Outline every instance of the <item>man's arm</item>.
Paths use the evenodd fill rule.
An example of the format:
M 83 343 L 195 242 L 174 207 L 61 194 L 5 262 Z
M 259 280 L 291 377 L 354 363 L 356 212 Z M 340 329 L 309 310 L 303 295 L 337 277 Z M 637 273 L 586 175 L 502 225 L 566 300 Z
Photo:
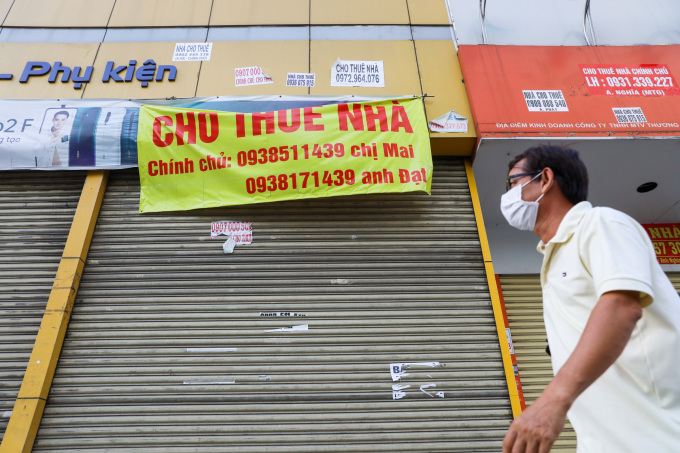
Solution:
M 637 291 L 613 291 L 603 294 L 591 313 L 584 331 L 574 351 L 539 398 L 513 422 L 503 442 L 503 453 L 516 453 L 533 452 L 548 453 L 564 426 L 567 412 L 577 397 L 607 370 L 622 353 L 632 334 L 636 324 L 643 314 Z

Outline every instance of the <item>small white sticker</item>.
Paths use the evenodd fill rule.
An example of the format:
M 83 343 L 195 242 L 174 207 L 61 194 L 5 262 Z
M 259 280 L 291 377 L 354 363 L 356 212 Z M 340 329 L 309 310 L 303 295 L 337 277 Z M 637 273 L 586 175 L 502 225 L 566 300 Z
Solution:
M 264 317 L 305 317 L 308 315 L 304 314 L 291 312 L 260 312 L 259 316 Z
M 515 353 L 511 335 L 510 328 L 506 328 L 506 336 L 510 353 L 510 354 L 514 354 Z
M 286 86 L 291 86 L 314 87 L 315 85 L 315 73 L 290 73 L 290 71 L 287 75 Z
M 176 43 L 173 55 L 172 61 L 209 61 L 211 56 L 212 46 L 213 42 L 209 43 Z
M 433 398 L 435 397 L 430 393 L 425 390 L 425 389 L 430 388 L 435 388 L 436 386 L 436 384 L 424 384 L 426 385 L 421 385 L 420 388 L 421 392 L 422 392 Z
M 403 372 L 403 364 L 393 363 L 394 364 L 390 364 L 390 371 L 393 381 L 397 381 L 401 379 L 402 377 L 407 376 L 408 376 L 408 374 Z
M 645 116 L 641 108 L 637 107 L 629 107 L 625 108 L 612 108 L 614 114 L 616 118 L 618 123 L 646 123 L 647 121 Z
M 393 400 L 396 400 L 404 398 L 406 395 L 406 393 L 398 390 L 399 391 L 393 391 Z
M 428 123 L 431 131 L 442 133 L 448 133 L 452 132 L 457 133 L 468 133 L 468 119 L 452 110 L 447 113 L 433 120 Z
M 205 348 L 187 348 L 187 352 L 233 352 L 237 351 L 237 348 L 213 348 L 207 347 Z
M 12 411 L 5 411 L 3 414 L 2 418 L 10 418 L 12 414 Z
M 184 381 L 183 384 L 186 385 L 218 385 L 235 384 L 235 381 Z
M 350 87 L 385 87 L 385 81 L 383 61 L 343 61 L 339 59 L 332 65 L 331 72 L 331 86 Z
M 390 371 L 393 381 L 398 381 L 403 377 L 410 376 L 404 370 L 414 366 L 419 366 L 436 367 L 440 366 L 440 362 L 416 362 L 412 363 L 390 363 Z
M 296 326 L 286 327 L 268 330 L 265 330 L 265 332 L 278 332 L 299 331 L 307 331 L 308 329 L 308 325 L 298 325 Z
M 266 74 L 259 66 L 249 67 L 235 68 L 235 87 L 244 86 L 248 86 L 265 84 L 269 84 L 273 83 L 273 79 Z
M 569 111 L 564 97 L 561 90 L 523 90 L 523 95 L 529 111 L 542 112 L 565 112 Z

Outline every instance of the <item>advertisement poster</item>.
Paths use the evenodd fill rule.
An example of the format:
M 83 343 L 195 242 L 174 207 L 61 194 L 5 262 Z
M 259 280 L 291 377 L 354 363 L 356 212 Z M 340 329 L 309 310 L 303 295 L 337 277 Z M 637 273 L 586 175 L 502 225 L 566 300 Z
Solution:
M 137 166 L 137 150 L 136 141 L 139 103 L 132 101 L 112 100 L 1 100 L 0 105 L 0 170 L 19 169 L 51 169 L 127 168 Z
M 287 200 L 357 194 L 418 191 L 431 192 L 432 161 L 427 127 L 422 102 L 419 98 L 335 104 L 253 113 L 239 113 L 145 105 L 141 108 L 138 142 L 141 191 L 140 198 L 140 212 L 171 211 Z

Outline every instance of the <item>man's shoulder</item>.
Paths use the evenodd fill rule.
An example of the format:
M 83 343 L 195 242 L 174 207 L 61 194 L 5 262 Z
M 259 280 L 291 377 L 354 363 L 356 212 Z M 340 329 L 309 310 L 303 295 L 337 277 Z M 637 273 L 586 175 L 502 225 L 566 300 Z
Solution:
M 633 218 L 624 212 L 608 207 L 594 207 L 584 215 L 578 229 L 582 238 L 593 236 L 593 235 L 602 238 L 603 235 L 609 238 L 617 237 L 630 239 L 634 237 L 646 238 L 647 234 L 639 223 Z
M 608 207 L 594 207 L 586 212 L 583 217 L 582 222 L 584 225 L 593 224 L 600 222 L 618 222 L 628 224 L 638 224 L 638 222 L 624 212 Z

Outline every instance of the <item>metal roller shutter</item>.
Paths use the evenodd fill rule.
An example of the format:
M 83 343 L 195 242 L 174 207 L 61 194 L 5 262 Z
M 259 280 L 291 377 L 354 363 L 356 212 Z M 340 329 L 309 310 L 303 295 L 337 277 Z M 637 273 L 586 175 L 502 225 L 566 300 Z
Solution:
M 343 197 L 149 215 L 138 215 L 139 181 L 135 171 L 112 173 L 34 451 L 72 450 L 294 452 L 499 451 L 512 414 L 464 165 L 461 159 L 436 159 L 432 194 L 401 194 Z M 232 255 L 222 253 L 224 239 L 209 239 L 210 222 L 218 220 L 253 221 L 253 244 L 237 246 Z M 393 381 L 390 364 L 407 363 L 400 381 Z M 267 332 L 297 326 L 298 330 Z
M 14 406 L 54 280 L 85 178 L 85 173 L 61 172 L 12 171 L 3 173 L 0 184 L 0 440 L 4 435 L 10 414 Z
M 546 352 L 547 340 L 543 319 L 542 294 L 539 274 L 531 275 L 501 275 L 500 280 L 516 357 L 518 370 L 527 407 L 537 399 L 552 379 L 553 375 L 550 357 Z M 552 451 L 567 452 L 576 452 L 576 436 L 571 425 L 568 421 L 564 430 L 553 447 Z
M 680 293 L 680 272 L 668 272 L 667 275 L 677 291 Z

